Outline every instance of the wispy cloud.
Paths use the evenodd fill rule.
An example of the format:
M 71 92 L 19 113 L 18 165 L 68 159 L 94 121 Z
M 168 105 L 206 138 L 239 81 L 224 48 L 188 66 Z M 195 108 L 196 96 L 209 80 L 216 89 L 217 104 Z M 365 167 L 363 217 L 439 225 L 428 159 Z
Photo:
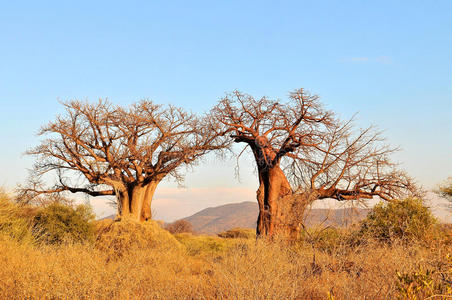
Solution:
M 370 60 L 370 58 L 368 57 L 353 57 L 351 58 L 342 60 L 344 61 L 359 62 L 366 62 Z
M 363 56 L 361 57 L 353 57 L 343 58 L 339 60 L 339 62 L 348 63 L 376 63 L 387 64 L 391 64 L 393 61 L 391 57 L 387 56 L 369 57 Z

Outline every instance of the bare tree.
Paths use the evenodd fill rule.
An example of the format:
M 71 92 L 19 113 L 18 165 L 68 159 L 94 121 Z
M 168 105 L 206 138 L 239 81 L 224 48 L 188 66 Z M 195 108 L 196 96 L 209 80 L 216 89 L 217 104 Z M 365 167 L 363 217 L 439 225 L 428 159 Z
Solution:
M 256 164 L 259 181 L 257 196 L 259 211 L 257 230 L 257 235 L 269 235 L 296 230 L 299 226 L 297 222 L 308 204 L 317 199 L 330 198 L 345 200 L 378 197 L 388 200 L 399 197 L 406 191 L 415 191 L 411 179 L 389 160 L 388 156 L 396 150 L 385 145 L 380 133 L 375 131 L 372 127 L 355 132 L 352 127 L 352 121 L 342 122 L 336 118 L 332 112 L 324 109 L 319 101 L 319 97 L 300 89 L 290 93 L 288 104 L 266 98 L 257 99 L 237 91 L 224 97 L 211 112 L 236 143 L 244 143 L 246 148 L 251 149 Z
M 31 185 L 23 190 L 24 194 L 38 195 L 45 193 L 56 193 L 68 191 L 74 193 L 80 192 L 93 196 L 115 195 L 118 202 L 118 216 L 130 215 L 137 220 L 146 220 L 151 218 L 151 202 L 157 186 L 165 176 L 171 176 L 181 183 L 183 179 L 179 166 L 190 166 L 200 157 L 210 151 L 223 149 L 227 143 L 219 138 L 211 120 L 206 117 L 200 118 L 177 107 L 156 105 L 150 101 L 142 101 L 127 108 L 112 105 L 107 101 L 101 100 L 95 104 L 74 101 L 63 103 L 67 112 L 41 128 L 38 135 L 47 137 L 40 145 L 28 151 L 28 154 L 36 156 L 36 161 L 33 172 L 35 178 Z M 57 181 L 53 187 L 44 187 L 37 178 L 52 172 L 56 172 Z
M 169 232 L 173 234 L 182 233 L 193 233 L 194 231 L 192 224 L 188 221 L 183 219 L 181 219 L 165 225 L 165 229 L 169 231 Z

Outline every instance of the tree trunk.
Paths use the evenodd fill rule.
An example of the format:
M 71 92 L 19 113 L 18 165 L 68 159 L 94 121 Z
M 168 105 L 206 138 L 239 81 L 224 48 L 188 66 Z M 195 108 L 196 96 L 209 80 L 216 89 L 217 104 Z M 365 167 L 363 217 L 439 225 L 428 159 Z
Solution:
M 130 194 L 132 195 L 130 203 L 131 203 L 130 209 L 130 214 L 133 219 L 137 221 L 140 221 L 141 217 L 141 212 L 143 207 L 144 199 L 146 189 L 147 188 L 140 185 L 136 185 L 138 186 L 133 187 L 129 193 Z
M 127 190 L 128 189 L 120 189 L 122 190 L 117 189 L 116 192 L 117 199 L 118 203 L 118 217 L 120 217 L 123 215 L 129 215 L 130 213 L 130 205 L 129 194 Z
M 259 206 L 259 213 L 256 232 L 258 236 L 273 236 L 276 234 L 288 234 L 291 230 L 291 224 L 289 224 L 288 219 L 289 209 L 292 190 L 288 181 L 285 175 L 278 165 L 267 168 L 261 168 L 259 171 L 259 179 L 260 185 L 257 194 L 257 199 Z
M 128 186 L 126 190 L 119 191 L 118 208 L 118 213 L 120 218 L 126 217 L 138 221 L 145 221 L 151 219 L 151 204 L 153 196 L 159 181 L 152 181 L 146 185 L 136 184 Z
M 154 193 L 159 183 L 159 181 L 150 181 L 152 182 L 147 185 L 146 189 L 143 201 L 144 201 L 143 204 L 141 212 L 140 221 L 145 221 L 151 219 L 152 217 L 151 205 Z

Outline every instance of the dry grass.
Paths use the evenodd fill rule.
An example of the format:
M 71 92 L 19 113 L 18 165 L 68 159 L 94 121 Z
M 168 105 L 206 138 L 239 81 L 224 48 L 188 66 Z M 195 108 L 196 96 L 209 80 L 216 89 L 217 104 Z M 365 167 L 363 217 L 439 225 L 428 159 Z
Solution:
M 132 252 L 151 249 L 166 252 L 174 252 L 181 253 L 183 246 L 167 231 L 161 228 L 159 224 L 154 221 L 150 221 L 143 223 L 138 223 L 132 220 L 123 219 L 121 222 L 115 222 L 111 220 L 104 220 L 96 223 L 97 236 L 95 243 L 95 248 L 108 255 L 109 259 L 119 259 L 128 255 Z
M 28 248 L 20 246 L 13 242 L 5 242 L 0 245 L 0 263 L 1 267 L 0 272 L 0 299 L 128 299 L 163 298 L 168 299 L 182 297 L 198 297 L 207 293 L 202 276 L 196 274 L 201 274 L 203 266 L 197 262 L 175 253 L 158 251 L 151 249 L 146 251 L 137 250 L 118 260 L 108 260 L 109 256 L 99 250 L 85 245 L 68 245 L 57 247 Z
M 446 259 L 446 254 L 452 253 L 452 246 L 442 240 L 428 246 L 386 245 L 368 243 L 364 246 L 353 248 L 340 244 L 326 252 L 312 247 L 308 244 L 288 245 L 282 242 L 270 242 L 241 239 L 208 238 L 185 235 L 181 239 L 183 246 L 167 236 L 162 245 L 149 244 L 145 247 L 131 247 L 118 258 L 112 260 L 112 254 L 108 248 L 91 245 L 32 246 L 3 237 L 0 246 L 0 299 L 203 299 L 326 299 L 328 295 L 338 299 L 393 299 L 401 295 L 398 285 L 397 272 L 412 273 L 420 268 L 434 270 L 439 274 L 452 268 L 451 262 Z M 224 248 L 213 251 L 211 247 L 214 242 Z M 109 234 L 118 229 L 109 227 Z M 313 262 L 313 250 L 317 261 Z
M 395 242 L 388 244 L 379 243 L 369 239 L 358 243 L 349 241 L 355 239 L 354 231 L 309 229 L 299 242 L 290 244 L 283 241 L 255 240 L 254 235 L 227 234 L 242 238 L 226 238 L 180 234 L 172 235 L 153 221 L 141 224 L 125 220 L 120 222 L 104 221 L 96 223 L 97 237 L 95 243 L 51 245 L 29 241 L 29 225 L 20 213 L 20 208 L 11 203 L 6 195 L 0 193 L 0 299 L 340 299 L 424 299 L 438 294 L 452 296 L 452 228 L 445 226 L 431 232 L 431 236 L 420 243 Z
M 23 215 L 26 213 L 26 209 L 20 207 L 12 202 L 8 194 L 0 187 L 0 231 L 3 235 L 7 235 L 10 238 L 17 241 L 21 241 L 23 243 L 33 243 L 33 237 L 31 233 L 31 224 L 30 219 Z

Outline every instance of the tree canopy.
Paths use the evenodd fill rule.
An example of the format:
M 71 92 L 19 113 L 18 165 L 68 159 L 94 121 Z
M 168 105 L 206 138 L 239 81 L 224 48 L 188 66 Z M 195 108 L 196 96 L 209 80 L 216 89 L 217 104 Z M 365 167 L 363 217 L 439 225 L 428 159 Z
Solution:
M 222 150 L 226 145 L 226 141 L 216 138 L 220 135 L 212 128 L 213 124 L 207 116 L 202 118 L 172 105 L 164 106 L 148 101 L 142 101 L 127 107 L 116 106 L 105 100 L 100 100 L 95 104 L 78 101 L 63 102 L 66 112 L 41 128 L 38 135 L 47 137 L 40 145 L 26 152 L 36 157 L 31 185 L 23 190 L 27 194 L 34 195 L 68 191 L 73 193 L 82 192 L 92 196 L 117 195 L 120 215 L 132 213 L 136 218 L 146 219 L 150 218 L 150 201 L 157 185 L 165 176 L 171 176 L 181 183 L 184 178 L 179 167 L 191 165 L 203 155 L 212 150 Z M 57 179 L 53 186 L 43 186 L 38 179 L 42 176 L 55 171 Z
M 390 200 L 416 191 L 412 179 L 390 159 L 390 155 L 398 149 L 387 146 L 380 132 L 373 127 L 362 129 L 354 129 L 352 120 L 343 122 L 332 112 L 323 107 L 318 96 L 310 94 L 301 88 L 289 93 L 289 100 L 285 102 L 264 97 L 257 99 L 249 95 L 236 91 L 224 97 L 212 111 L 212 114 L 234 142 L 245 144 L 244 150 L 250 148 L 257 166 L 260 185 L 257 194 L 260 211 L 258 223 L 258 232 L 272 233 L 278 226 L 285 222 L 281 217 L 288 212 L 283 212 L 280 203 L 295 193 L 309 193 L 311 201 L 316 199 L 331 198 L 345 200 L 379 197 L 385 200 Z

